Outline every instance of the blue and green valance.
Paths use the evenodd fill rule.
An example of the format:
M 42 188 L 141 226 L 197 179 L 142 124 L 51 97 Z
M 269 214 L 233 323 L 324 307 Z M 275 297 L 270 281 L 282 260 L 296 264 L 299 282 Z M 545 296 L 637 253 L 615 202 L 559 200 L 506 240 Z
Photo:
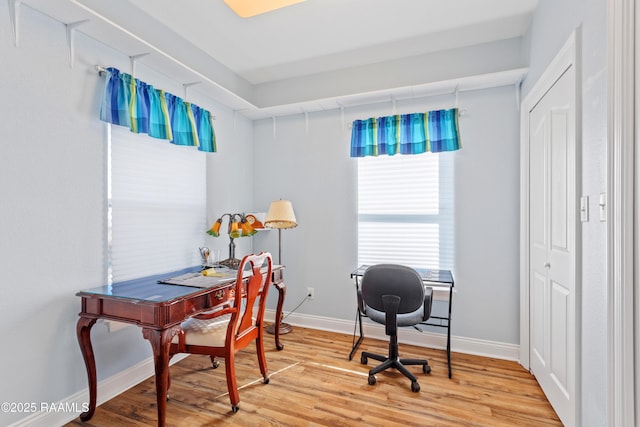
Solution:
M 458 122 L 458 108 L 453 109 L 432 111 L 425 113 L 414 113 L 356 120 L 352 123 L 351 157 L 358 157 L 403 154 L 417 154 L 428 152 L 454 151 L 460 149 L 460 140 Z
M 157 89 L 152 86 L 114 68 L 106 68 L 107 76 L 100 114 L 100 120 L 114 124 L 127 127 L 134 133 L 145 133 L 152 137 L 167 140 L 177 145 L 196 146 L 200 151 L 209 152 L 217 152 L 215 133 L 212 125 L 210 112 L 194 104 L 185 101 L 181 98 Z

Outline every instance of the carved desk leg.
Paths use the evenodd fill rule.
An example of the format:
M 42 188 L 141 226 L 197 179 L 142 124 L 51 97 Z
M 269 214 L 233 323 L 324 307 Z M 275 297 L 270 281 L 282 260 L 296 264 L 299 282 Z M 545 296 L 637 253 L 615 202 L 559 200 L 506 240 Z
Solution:
M 284 281 L 280 280 L 278 281 L 274 281 L 273 284 L 278 291 L 278 299 L 275 317 L 275 323 L 268 328 L 267 331 L 274 334 L 275 342 L 277 350 L 282 350 L 284 347 L 284 345 L 280 343 L 280 334 L 282 315 L 283 307 L 286 291 L 286 287 Z
M 158 330 L 143 328 L 143 334 L 144 338 L 150 341 L 153 350 L 155 371 L 158 420 L 158 427 L 165 427 L 166 411 L 166 404 L 169 381 L 169 368 L 168 370 L 170 344 L 173 337 L 178 334 L 181 326 L 177 325 L 164 330 Z
M 80 420 L 85 421 L 91 419 L 94 414 L 96 407 L 97 390 L 96 367 L 94 353 L 92 347 L 90 335 L 91 328 L 96 322 L 95 318 L 80 317 L 77 324 L 77 336 L 81 351 L 84 359 L 87 372 L 89 387 L 89 407 L 87 411 L 80 414 Z

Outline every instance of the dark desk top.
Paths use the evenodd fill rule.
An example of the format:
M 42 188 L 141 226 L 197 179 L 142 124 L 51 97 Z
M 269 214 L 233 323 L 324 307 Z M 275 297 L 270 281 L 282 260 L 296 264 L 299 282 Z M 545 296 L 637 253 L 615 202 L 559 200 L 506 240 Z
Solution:
M 174 285 L 159 283 L 159 281 L 187 273 L 200 271 L 202 267 L 199 266 L 195 267 L 191 267 L 172 272 L 139 278 L 84 290 L 77 293 L 77 296 L 89 296 L 94 295 L 104 297 L 109 297 L 136 300 L 159 302 L 168 301 L 188 295 L 201 290 L 203 288 L 187 286 Z
M 144 277 L 83 290 L 80 291 L 75 295 L 83 297 L 89 297 L 93 296 L 105 298 L 124 299 L 138 301 L 146 301 L 155 303 L 160 302 L 165 302 L 184 297 L 196 293 L 212 289 L 235 282 L 236 278 L 235 274 L 225 278 L 218 279 L 214 286 L 209 287 L 191 286 L 173 284 L 161 283 L 160 282 L 188 273 L 194 273 L 202 270 L 202 266 L 194 266 L 175 271 Z M 273 265 L 271 269 L 275 272 L 284 268 L 282 265 Z
M 451 271 L 447 270 L 428 269 L 420 268 L 415 268 L 425 282 L 433 282 L 442 284 L 450 286 L 454 286 L 454 282 L 453 277 Z M 365 271 L 370 265 L 361 265 L 360 267 L 351 273 L 351 278 L 356 277 L 363 276 Z

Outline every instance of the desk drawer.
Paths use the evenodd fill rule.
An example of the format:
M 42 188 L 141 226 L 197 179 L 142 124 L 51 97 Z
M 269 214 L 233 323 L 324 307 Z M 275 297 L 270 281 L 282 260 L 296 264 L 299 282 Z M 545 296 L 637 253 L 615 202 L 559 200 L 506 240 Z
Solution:
M 112 299 L 88 297 L 83 297 L 82 308 L 82 314 L 87 314 L 91 317 L 97 317 L 155 328 L 162 328 L 177 324 L 196 314 L 207 311 L 224 304 L 233 297 L 234 291 L 233 286 L 225 286 L 217 288 L 205 290 L 201 293 L 192 296 L 187 299 L 163 302 L 137 301 L 125 300 L 116 298 Z
M 209 292 L 190 298 L 187 300 L 178 301 L 165 307 L 167 309 L 158 313 L 161 317 L 157 319 L 161 324 L 179 323 L 188 318 L 196 314 L 211 310 L 224 304 L 232 298 L 233 293 L 233 288 L 227 286 L 209 290 Z

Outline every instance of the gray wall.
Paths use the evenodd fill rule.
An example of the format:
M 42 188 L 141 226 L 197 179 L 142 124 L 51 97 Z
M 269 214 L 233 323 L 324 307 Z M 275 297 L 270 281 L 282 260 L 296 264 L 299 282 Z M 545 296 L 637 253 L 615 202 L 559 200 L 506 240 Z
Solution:
M 607 2 L 603 0 L 541 0 L 535 14 L 529 37 L 531 57 L 529 74 L 523 86 L 523 98 L 529 91 L 577 26 L 582 26 L 581 73 L 582 84 L 579 93 L 582 97 L 582 195 L 589 195 L 591 220 L 582 225 L 582 292 L 581 299 L 582 321 L 581 346 L 582 362 L 581 409 L 583 426 L 606 426 L 607 346 L 606 326 L 607 322 L 606 253 L 606 223 L 597 221 L 598 194 L 606 191 L 607 101 Z
M 0 105 L 0 133 L 3 137 L 0 161 L 0 252 L 3 274 L 0 316 L 5 332 L 0 401 L 56 402 L 86 388 L 86 375 L 74 332 L 80 303 L 74 295 L 79 289 L 101 285 L 105 279 L 105 125 L 97 119 L 103 81 L 93 69 L 94 64 L 111 65 L 129 72 L 129 58 L 77 33 L 75 68 L 69 68 L 64 26 L 23 6 L 20 47 L 13 47 L 7 1 L 0 4 L 0 52 L 4 65 L 0 72 L 4 101 Z M 391 114 L 390 104 L 346 109 L 344 123 L 338 110 L 310 114 L 307 133 L 304 115 L 278 118 L 275 133 L 271 119 L 252 123 L 190 88 L 190 100 L 214 112 L 220 153 L 208 157 L 208 215 L 212 222 L 222 212 L 242 210 L 265 211 L 271 199 L 291 198 L 300 224 L 297 228 L 283 231 L 283 261 L 287 266 L 287 310 L 301 300 L 308 285 L 316 288 L 316 298 L 299 308 L 304 313 L 351 321 L 355 299 L 349 274 L 356 265 L 355 160 L 348 157 L 349 130 L 344 124 L 356 118 Z M 464 148 L 455 155 L 457 255 L 453 334 L 462 337 L 518 344 L 518 317 L 519 117 L 512 87 L 460 93 L 459 106 L 467 111 L 460 122 Z M 598 195 L 605 187 L 606 98 L 606 2 L 599 0 L 541 0 L 524 52 L 530 52 L 531 72 L 522 89 L 527 92 L 575 27 L 583 24 L 583 193 L 590 195 L 593 213 Z M 604 425 L 606 339 L 605 234 L 604 224 L 591 220 L 583 228 L 583 286 L 582 300 L 583 320 L 583 425 Z M 99 379 L 107 378 L 150 357 L 150 347 L 136 327 L 110 333 L 100 324 L 93 331 Z M 452 96 L 397 102 L 398 112 L 421 111 L 452 106 Z M 137 76 L 180 96 L 181 83 L 139 64 Z M 271 230 L 253 238 L 253 249 L 277 251 L 277 233 Z M 226 251 L 227 240 L 203 236 L 203 244 Z M 0 414 L 2 426 L 23 418 L 24 414 Z M 239 254 L 250 250 L 251 241 L 239 239 Z
M 0 85 L 4 100 L 0 104 L 0 132 L 2 136 L 0 162 L 0 264 L 2 268 L 0 319 L 4 331 L 1 361 L 0 402 L 50 402 L 67 401 L 69 396 L 87 388 L 87 377 L 74 330 L 81 302 L 74 294 L 81 289 L 102 285 L 106 282 L 105 258 L 106 236 L 106 165 L 105 124 L 97 119 L 104 79 L 92 68 L 97 64 L 116 67 L 129 73 L 129 58 L 77 33 L 75 67 L 69 68 L 65 26 L 25 7 L 21 8 L 21 37 L 19 47 L 14 47 L 7 2 L 0 2 L 0 56 L 4 60 L 0 72 Z M 251 158 L 251 123 L 239 116 L 235 121 L 232 112 L 191 89 L 189 100 L 213 111 L 217 118 L 215 123 L 221 154 L 209 155 L 209 184 L 215 185 L 208 207 L 209 219 L 228 209 L 252 209 L 252 175 L 250 167 L 238 173 L 237 168 Z M 92 331 L 99 380 L 105 379 L 151 356 L 150 346 L 135 326 L 111 333 L 99 323 Z M 138 64 L 137 74 L 140 78 L 182 97 L 182 84 Z M 1 412 L 0 425 L 7 425 L 30 414 Z M 203 231 L 203 242 L 194 242 L 194 252 L 202 244 L 226 246 L 226 242 L 208 237 Z M 249 242 L 242 242 L 242 251 L 248 251 Z
M 357 251 L 356 160 L 349 157 L 350 130 L 343 124 L 340 110 L 309 114 L 308 131 L 304 115 L 277 118 L 275 138 L 272 119 L 256 121 L 254 125 L 255 175 L 261 177 L 255 184 L 256 206 L 268 206 L 270 199 L 285 198 L 292 200 L 299 224 L 297 228 L 283 231 L 283 263 L 287 265 L 287 298 L 285 309 L 290 310 L 304 297 L 307 287 L 315 287 L 315 299 L 302 305 L 297 312 L 346 320 L 353 320 L 355 299 L 350 273 L 357 267 Z M 457 152 L 440 154 L 455 158 L 456 260 L 455 276 L 457 292 L 454 298 L 452 332 L 454 336 L 514 344 L 519 341 L 519 117 L 514 86 L 459 93 L 459 108 L 466 110 L 460 121 L 463 148 Z M 454 106 L 453 95 L 396 102 L 397 113 L 424 111 Z M 392 114 L 391 103 L 345 109 L 345 125 L 355 119 Z M 256 240 L 255 246 L 264 244 Z

